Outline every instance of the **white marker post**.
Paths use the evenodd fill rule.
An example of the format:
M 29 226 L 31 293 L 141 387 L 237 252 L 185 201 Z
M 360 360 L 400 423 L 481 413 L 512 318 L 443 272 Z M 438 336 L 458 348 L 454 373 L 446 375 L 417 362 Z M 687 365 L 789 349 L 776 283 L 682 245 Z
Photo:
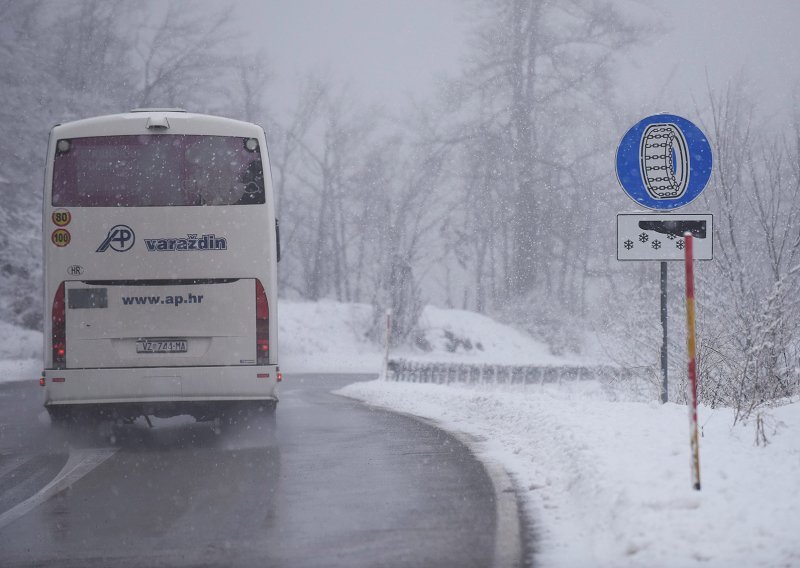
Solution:
M 686 301 L 687 323 L 687 342 L 688 352 L 689 400 L 690 434 L 691 456 L 691 464 L 693 488 L 699 491 L 701 487 L 700 480 L 699 450 L 697 404 L 697 378 L 696 355 L 695 316 L 695 299 L 693 265 L 693 238 L 691 232 L 686 232 L 684 236 L 685 245 Z
M 390 344 L 391 324 L 391 320 L 392 310 L 388 308 L 385 313 L 386 324 L 385 335 L 385 343 L 383 367 L 383 371 L 382 376 L 384 380 L 388 378 L 388 370 L 389 354 Z

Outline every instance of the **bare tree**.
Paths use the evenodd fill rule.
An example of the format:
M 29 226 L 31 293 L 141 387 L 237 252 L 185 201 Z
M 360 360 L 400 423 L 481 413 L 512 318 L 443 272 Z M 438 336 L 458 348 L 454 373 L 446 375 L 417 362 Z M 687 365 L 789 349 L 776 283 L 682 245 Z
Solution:
M 237 61 L 234 65 L 234 70 L 237 75 L 240 92 L 239 100 L 234 115 L 240 119 L 250 122 L 264 125 L 268 123 L 268 110 L 265 103 L 267 89 L 272 77 L 268 67 L 266 52 L 259 51 Z
M 466 104 L 478 105 L 474 115 L 508 134 L 508 160 L 514 174 L 510 208 L 511 257 L 507 276 L 511 295 L 519 297 L 528 294 L 549 274 L 541 252 L 553 246 L 551 217 L 556 208 L 548 206 L 546 199 L 570 180 L 566 174 L 570 166 L 581 160 L 581 144 L 563 145 L 565 137 L 574 141 L 574 133 L 586 130 L 587 115 L 576 122 L 576 109 L 587 99 L 598 100 L 606 86 L 610 63 L 617 52 L 640 39 L 641 28 L 630 23 L 608 3 L 594 0 L 572 0 L 565 2 L 547 2 L 543 0 L 488 1 L 475 3 L 473 13 L 477 22 L 469 65 L 461 82 Z
M 276 129 L 277 141 L 274 164 L 281 215 L 287 230 L 286 249 L 288 253 L 287 263 L 282 270 L 284 282 L 307 298 L 314 300 L 330 296 L 342 301 L 357 300 L 356 283 L 362 277 L 364 265 L 363 227 L 359 215 L 371 201 L 359 181 L 377 122 L 375 113 L 364 112 L 347 87 L 335 87 L 327 80 L 316 77 L 309 79 L 290 122 L 286 127 Z M 353 271 L 353 254 L 360 270 Z
M 402 145 L 402 139 L 394 138 L 388 149 L 391 153 L 391 159 L 383 159 L 372 164 L 374 179 L 381 179 L 384 185 L 380 199 L 384 214 L 376 225 L 375 256 L 378 269 L 372 300 L 374 312 L 373 336 L 378 337 L 382 329 L 383 315 L 386 309 L 392 310 L 390 340 L 393 345 L 404 343 L 416 329 L 423 305 L 419 282 L 420 276 L 413 269 L 423 267 L 425 259 L 432 260 L 430 239 L 446 218 L 451 208 L 441 194 L 442 173 L 449 149 L 445 146 L 416 141 Z
M 223 6 L 210 16 L 192 9 L 191 1 L 183 0 L 171 0 L 162 11 L 151 9 L 159 3 L 150 2 L 140 5 L 141 22 L 135 50 L 138 60 L 136 64 L 141 71 L 132 102 L 140 107 L 157 106 L 184 106 L 200 110 L 206 110 L 225 105 L 226 98 L 229 93 L 228 85 L 235 83 L 236 57 L 248 57 L 248 53 L 239 51 L 236 40 L 240 35 L 235 31 L 232 6 Z
M 326 84 L 315 77 L 308 77 L 301 89 L 296 108 L 289 114 L 290 120 L 285 126 L 274 120 L 268 123 L 267 134 L 270 144 L 270 156 L 275 194 L 276 211 L 283 220 L 281 238 L 282 258 L 279 282 L 283 290 L 293 289 L 296 293 L 304 294 L 303 288 L 296 277 L 300 270 L 299 240 L 304 228 L 303 223 L 305 209 L 298 197 L 295 173 L 300 167 L 298 161 L 301 157 L 302 147 L 312 127 L 318 119 L 322 100 L 327 90 Z
M 708 403 L 730 405 L 736 409 L 738 418 L 747 416 L 762 405 L 793 394 L 796 388 L 793 376 L 800 345 L 799 309 L 800 277 L 798 266 L 800 259 L 800 150 L 800 130 L 796 127 L 792 138 L 770 137 L 752 128 L 753 104 L 737 82 L 721 94 L 710 93 L 711 129 L 715 155 L 715 170 L 707 200 L 709 208 L 721 212 L 715 216 L 715 260 L 705 284 L 714 291 L 704 297 L 711 314 L 706 320 L 701 351 L 706 363 L 700 394 Z
M 44 162 L 47 132 L 65 96 L 57 81 L 41 68 L 50 53 L 40 40 L 46 29 L 41 20 L 46 5 L 42 2 L 19 2 L 12 0 L 1 0 L 0 5 L 0 91 L 3 101 L 0 111 L 0 196 L 2 203 L 0 210 L 0 319 L 33 329 L 40 329 L 42 320 L 40 210 L 41 202 L 41 166 Z
M 85 113 L 85 109 L 92 108 L 92 114 L 101 114 L 105 112 L 118 112 L 121 104 L 128 104 L 132 66 L 130 53 L 133 47 L 133 35 L 123 23 L 135 15 L 135 8 L 121 0 L 84 0 L 79 3 L 65 3 L 49 0 L 47 8 L 60 15 L 48 28 L 43 37 L 52 54 L 45 61 L 47 70 L 71 96 L 65 97 L 71 107 L 62 119 L 81 118 Z

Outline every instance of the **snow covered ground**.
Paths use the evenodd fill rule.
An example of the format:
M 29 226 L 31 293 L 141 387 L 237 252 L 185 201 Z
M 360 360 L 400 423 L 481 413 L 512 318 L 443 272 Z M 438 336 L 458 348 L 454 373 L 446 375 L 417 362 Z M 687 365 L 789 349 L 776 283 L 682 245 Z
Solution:
M 32 380 L 38 381 L 42 368 L 42 350 L 43 346 L 42 333 L 19 328 L 7 323 L 0 321 L 0 382 L 9 381 Z
M 734 426 L 730 410 L 699 409 L 704 436 L 700 440 L 702 492 L 691 490 L 687 408 L 673 404 L 609 401 L 607 393 L 594 382 L 548 387 L 448 386 L 389 382 L 380 380 L 346 386 L 339 393 L 377 405 L 432 419 L 447 429 L 475 436 L 480 457 L 501 463 L 516 481 L 536 541 L 536 566 L 671 567 L 800 566 L 800 490 L 800 437 L 800 404 L 773 409 L 767 416 L 768 446 L 756 447 L 753 423 Z
M 682 406 L 635 399 L 624 385 L 607 386 L 592 381 L 543 386 L 446 386 L 373 380 L 344 387 L 339 394 L 436 421 L 444 428 L 473 437 L 479 457 L 502 464 L 515 480 L 535 541 L 537 566 L 667 567 L 800 566 L 800 403 L 771 409 L 762 415 L 769 444 L 756 446 L 754 419 L 734 426 L 731 410 L 700 408 L 702 492 L 691 490 L 689 462 L 689 434 L 687 410 Z M 283 302 L 279 305 L 281 366 L 290 381 L 292 373 L 315 371 L 379 373 L 383 351 L 365 338 L 373 317 L 369 306 L 322 302 L 315 304 Z M 423 316 L 425 340 L 431 351 L 405 350 L 391 356 L 435 361 L 555 365 L 571 365 L 587 362 L 576 357 L 553 357 L 544 345 L 521 333 L 469 312 L 426 308 Z M 0 380 L 37 379 L 41 365 L 41 335 L 0 324 Z
M 367 334 L 373 324 L 372 306 L 365 304 L 345 304 L 324 300 L 317 303 L 303 303 L 283 301 L 279 304 L 279 327 L 281 369 L 286 373 L 299 372 L 329 372 L 334 369 L 340 372 L 378 373 L 382 369 L 383 349 L 369 340 Z M 420 318 L 421 336 L 430 351 L 408 348 L 392 351 L 391 357 L 412 360 L 463 363 L 483 363 L 517 365 L 532 364 L 553 366 L 582 364 L 586 361 L 578 357 L 560 357 L 552 355 L 547 347 L 526 334 L 499 323 L 483 315 L 460 310 L 447 310 L 426 305 Z M 380 320 L 378 335 L 382 337 L 384 321 Z

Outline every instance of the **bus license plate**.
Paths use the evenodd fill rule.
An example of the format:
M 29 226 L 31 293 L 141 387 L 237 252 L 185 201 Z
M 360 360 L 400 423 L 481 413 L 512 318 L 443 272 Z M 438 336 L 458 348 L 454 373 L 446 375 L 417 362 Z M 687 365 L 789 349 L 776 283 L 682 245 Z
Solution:
M 137 341 L 137 353 L 183 353 L 187 352 L 187 340 L 168 340 L 146 339 Z

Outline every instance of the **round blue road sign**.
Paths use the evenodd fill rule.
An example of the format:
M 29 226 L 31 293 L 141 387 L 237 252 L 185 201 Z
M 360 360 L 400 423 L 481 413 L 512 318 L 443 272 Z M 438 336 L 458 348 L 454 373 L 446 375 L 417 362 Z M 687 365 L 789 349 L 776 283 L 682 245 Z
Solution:
M 672 114 L 657 114 L 641 120 L 624 135 L 617 150 L 616 159 L 616 171 L 619 182 L 626 194 L 640 205 L 649 209 L 668 210 L 684 206 L 694 200 L 704 190 L 712 171 L 712 152 L 709 142 L 701 130 L 687 119 Z

